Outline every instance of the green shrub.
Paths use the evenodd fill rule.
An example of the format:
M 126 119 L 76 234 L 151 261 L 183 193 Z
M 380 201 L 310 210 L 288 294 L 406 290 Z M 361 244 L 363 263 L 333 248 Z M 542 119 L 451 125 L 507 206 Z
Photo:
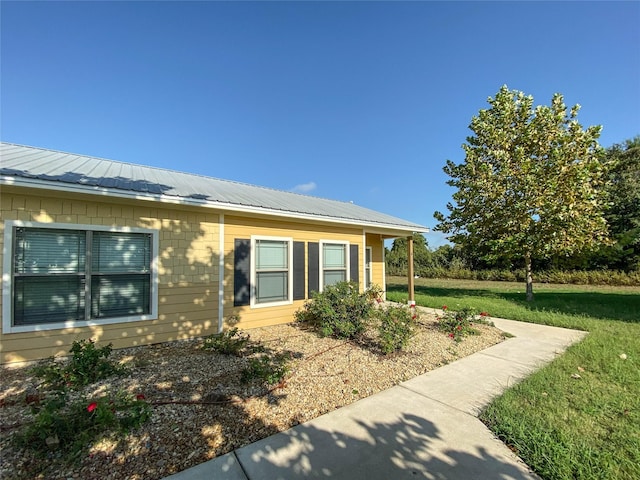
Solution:
M 415 332 L 415 326 L 417 315 L 409 308 L 405 306 L 395 306 L 391 305 L 378 310 L 376 315 L 379 321 L 378 328 L 378 342 L 383 353 L 388 354 L 399 351 L 406 347 L 411 337 Z
M 314 292 L 312 299 L 305 303 L 304 307 L 295 313 L 296 321 L 306 323 L 323 336 L 331 336 L 339 338 L 354 338 L 364 330 L 373 312 L 373 303 L 367 292 L 359 293 L 357 284 L 352 282 L 341 282 L 334 285 L 325 287 L 323 292 Z
M 280 353 L 272 356 L 268 355 L 263 355 L 259 357 L 250 359 L 249 366 L 242 370 L 241 379 L 244 383 L 248 383 L 255 379 L 266 382 L 271 385 L 277 384 L 281 382 L 289 371 L 289 363 L 291 356 L 287 353 Z
M 467 307 L 455 312 L 449 311 L 447 307 L 443 305 L 444 314 L 438 317 L 438 328 L 449 335 L 454 341 L 458 343 L 465 337 L 469 335 L 476 335 L 480 332 L 473 327 L 473 322 L 482 323 L 482 319 L 477 319 L 474 310 Z M 487 316 L 484 312 L 480 316 Z
M 250 335 L 242 334 L 237 327 L 235 327 L 227 331 L 217 334 L 210 335 L 204 338 L 203 348 L 207 350 L 212 350 L 219 353 L 232 355 L 241 356 L 243 351 L 248 345 L 250 341 Z
M 114 363 L 108 359 L 112 351 L 112 343 L 97 349 L 95 342 L 91 339 L 85 339 L 74 341 L 70 350 L 72 355 L 68 363 L 57 362 L 53 358 L 49 358 L 46 363 L 36 366 L 31 370 L 33 374 L 43 380 L 44 387 L 59 391 L 69 388 L 79 388 L 114 375 L 124 375 L 127 371 L 126 367 Z
M 379 285 L 373 284 L 369 288 L 365 290 L 365 294 L 369 300 L 373 303 L 379 304 L 383 302 L 383 295 L 384 291 Z
M 142 424 L 150 417 L 151 408 L 142 395 L 135 396 L 124 392 L 90 401 L 82 397 L 68 402 L 65 394 L 58 393 L 45 397 L 44 403 L 32 405 L 33 419 L 16 438 L 18 446 L 26 448 L 43 455 L 53 450 L 72 457 L 84 450 L 90 443 L 111 433 L 122 434 Z

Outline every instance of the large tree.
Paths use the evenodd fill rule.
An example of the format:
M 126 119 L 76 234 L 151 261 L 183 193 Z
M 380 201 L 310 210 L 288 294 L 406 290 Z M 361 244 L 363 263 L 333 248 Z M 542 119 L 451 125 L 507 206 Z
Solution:
M 406 274 L 408 265 L 407 250 L 407 237 L 401 237 L 394 240 L 391 249 L 386 252 L 385 256 L 388 273 L 397 275 Z M 432 255 L 425 237 L 420 233 L 413 233 L 414 255 L 414 266 L 417 273 L 423 269 L 431 266 L 432 262 Z
M 579 104 L 568 110 L 561 94 L 554 94 L 550 106 L 533 106 L 533 97 L 503 86 L 493 98 L 489 97 L 490 108 L 481 110 L 472 120 L 469 127 L 473 133 L 462 146 L 466 158 L 460 165 L 447 160 L 444 172 L 451 177 L 447 184 L 458 189 L 453 195 L 454 203 L 448 203 L 448 217 L 438 211 L 433 214 L 439 222 L 435 229 L 450 234 L 449 239 L 456 244 L 476 250 L 489 260 L 523 260 L 526 270 L 526 300 L 533 300 L 532 260 L 546 258 L 553 255 L 570 255 L 608 241 L 607 225 L 603 215 L 608 163 L 603 161 L 602 149 L 597 142 L 601 131 L 601 126 L 582 127 L 577 119 Z
M 607 190 L 609 197 L 609 206 L 605 215 L 610 227 L 612 236 L 615 241 L 615 245 L 601 251 L 607 260 L 610 267 L 627 270 L 640 269 L 640 135 L 628 140 L 623 143 L 614 145 L 606 150 L 606 158 L 612 165 L 610 176 L 611 181 Z

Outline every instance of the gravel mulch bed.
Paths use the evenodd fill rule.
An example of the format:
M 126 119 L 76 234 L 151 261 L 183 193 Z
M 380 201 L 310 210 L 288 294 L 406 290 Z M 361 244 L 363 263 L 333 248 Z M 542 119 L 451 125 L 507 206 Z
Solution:
M 241 383 L 240 373 L 248 364 L 250 358 L 223 355 L 202 349 L 202 339 L 115 350 L 109 358 L 132 367 L 128 377 L 115 377 L 89 387 L 84 391 L 90 397 L 110 390 L 124 389 L 135 394 L 142 393 L 153 406 L 151 420 L 123 438 L 103 440 L 91 446 L 87 454 L 74 464 L 66 465 L 57 458 L 55 450 L 44 460 L 14 446 L 12 438 L 31 417 L 25 398 L 37 383 L 27 367 L 3 368 L 0 383 L 0 418 L 1 440 L 0 479 L 159 479 L 198 464 L 366 397 L 504 340 L 503 333 L 493 326 L 477 325 L 480 335 L 468 337 L 458 344 L 436 328 L 436 316 L 422 309 L 418 322 L 419 328 L 406 351 L 387 356 L 347 341 L 320 337 L 295 325 L 282 325 L 249 330 L 252 342 L 258 342 L 274 352 L 291 352 L 291 370 L 281 385 L 271 386 L 256 381 Z

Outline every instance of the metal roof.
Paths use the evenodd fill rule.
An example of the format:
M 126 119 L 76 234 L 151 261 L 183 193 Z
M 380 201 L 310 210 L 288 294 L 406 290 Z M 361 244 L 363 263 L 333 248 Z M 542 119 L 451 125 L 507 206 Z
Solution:
M 8 143 L 0 141 L 0 184 L 11 184 L 56 190 L 77 191 L 205 206 L 227 210 L 261 213 L 288 217 L 327 221 L 411 232 L 423 232 L 429 230 L 423 226 L 347 202 L 337 201 L 193 174 L 146 166 Z

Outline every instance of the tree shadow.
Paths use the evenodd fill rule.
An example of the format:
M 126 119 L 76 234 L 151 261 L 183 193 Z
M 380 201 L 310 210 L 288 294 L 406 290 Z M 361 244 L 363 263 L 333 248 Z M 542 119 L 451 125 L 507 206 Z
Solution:
M 325 430 L 313 422 L 300 425 L 284 433 L 261 441 L 247 448 L 235 452 L 239 462 L 249 478 L 287 479 L 292 478 L 317 478 L 350 479 L 356 478 L 381 479 L 423 478 L 434 480 L 456 478 L 464 479 L 483 478 L 521 480 L 534 478 L 523 464 L 516 464 L 508 451 L 503 454 L 499 454 L 481 445 L 473 445 L 467 450 L 454 448 L 450 437 L 429 420 L 413 414 L 403 414 L 394 421 L 346 420 L 349 425 L 343 431 Z
M 33 196 L 20 192 L 8 192 L 17 197 L 24 197 L 22 210 L 17 212 L 19 220 L 42 223 L 87 224 L 99 217 L 97 224 L 102 227 L 144 228 L 159 231 L 159 250 L 156 254 L 158 289 L 158 318 L 113 324 L 106 318 L 86 327 L 61 329 L 60 333 L 42 329 L 33 333 L 32 338 L 44 346 L 39 350 L 55 356 L 67 356 L 72 341 L 91 338 L 100 344 L 113 342 L 115 352 L 137 346 L 157 349 L 157 355 L 151 362 L 171 362 L 163 348 L 164 343 L 200 338 L 219 331 L 219 292 L 222 287 L 226 325 L 234 325 L 246 307 L 234 307 L 233 283 L 238 274 L 233 267 L 240 260 L 233 250 L 220 257 L 218 212 L 177 205 L 163 205 L 135 200 L 113 200 L 105 197 L 82 200 L 50 197 L 37 198 L 37 207 L 25 208 L 24 203 Z M 196 367 L 202 371 L 217 372 L 211 383 L 198 382 L 198 375 L 190 374 L 190 379 L 178 374 L 168 379 L 149 371 L 147 380 L 157 387 L 152 393 L 164 393 L 156 398 L 143 391 L 149 401 L 164 400 L 190 400 L 193 394 L 210 402 L 199 405 L 195 403 L 169 403 L 155 407 L 150 421 L 164 426 L 157 438 L 145 432 L 144 426 L 123 438 L 109 438 L 110 446 L 93 452 L 72 465 L 61 464 L 61 470 L 48 472 L 57 477 L 68 469 L 76 472 L 79 478 L 102 478 L 108 473 L 149 479 L 160 478 L 224 454 L 289 427 L 253 414 L 248 403 L 251 399 L 230 390 L 229 372 L 217 371 L 216 357 L 202 352 L 195 359 Z M 257 379 L 251 393 L 263 399 L 267 407 L 274 408 L 286 397 L 286 389 L 267 388 Z M 59 180 L 104 187 L 128 180 L 119 178 L 80 179 L 67 177 Z M 170 186 L 145 182 L 133 186 L 136 190 L 157 193 L 167 192 Z M 177 458 L 171 447 L 176 442 L 189 444 L 192 455 Z M 24 409 L 25 386 L 11 383 L 11 397 L 20 398 Z M 115 379 L 102 383 L 102 389 L 116 391 L 134 385 L 121 384 Z M 33 469 L 43 465 L 27 454 L 23 463 Z M 291 358 L 299 358 L 299 352 L 284 352 Z M 43 462 L 54 464 L 56 452 Z M 266 348 L 260 354 L 273 354 L 272 349 Z M 32 470 L 33 475 L 24 478 L 35 478 L 40 472 Z M 249 358 L 241 358 L 240 363 L 247 364 Z M 91 219 L 79 221 L 77 217 L 86 217 Z M 300 422 L 292 417 L 292 425 Z M 185 423 L 184 418 L 194 419 Z
M 416 295 L 439 297 L 463 298 L 473 296 L 502 299 L 531 311 L 563 313 L 567 314 L 593 317 L 602 319 L 635 323 L 640 322 L 640 294 L 626 294 L 599 292 L 536 292 L 532 302 L 527 302 L 523 293 L 511 292 L 498 292 L 487 289 L 472 289 L 448 287 L 415 286 Z M 406 287 L 399 284 L 387 284 L 387 291 L 404 293 Z

